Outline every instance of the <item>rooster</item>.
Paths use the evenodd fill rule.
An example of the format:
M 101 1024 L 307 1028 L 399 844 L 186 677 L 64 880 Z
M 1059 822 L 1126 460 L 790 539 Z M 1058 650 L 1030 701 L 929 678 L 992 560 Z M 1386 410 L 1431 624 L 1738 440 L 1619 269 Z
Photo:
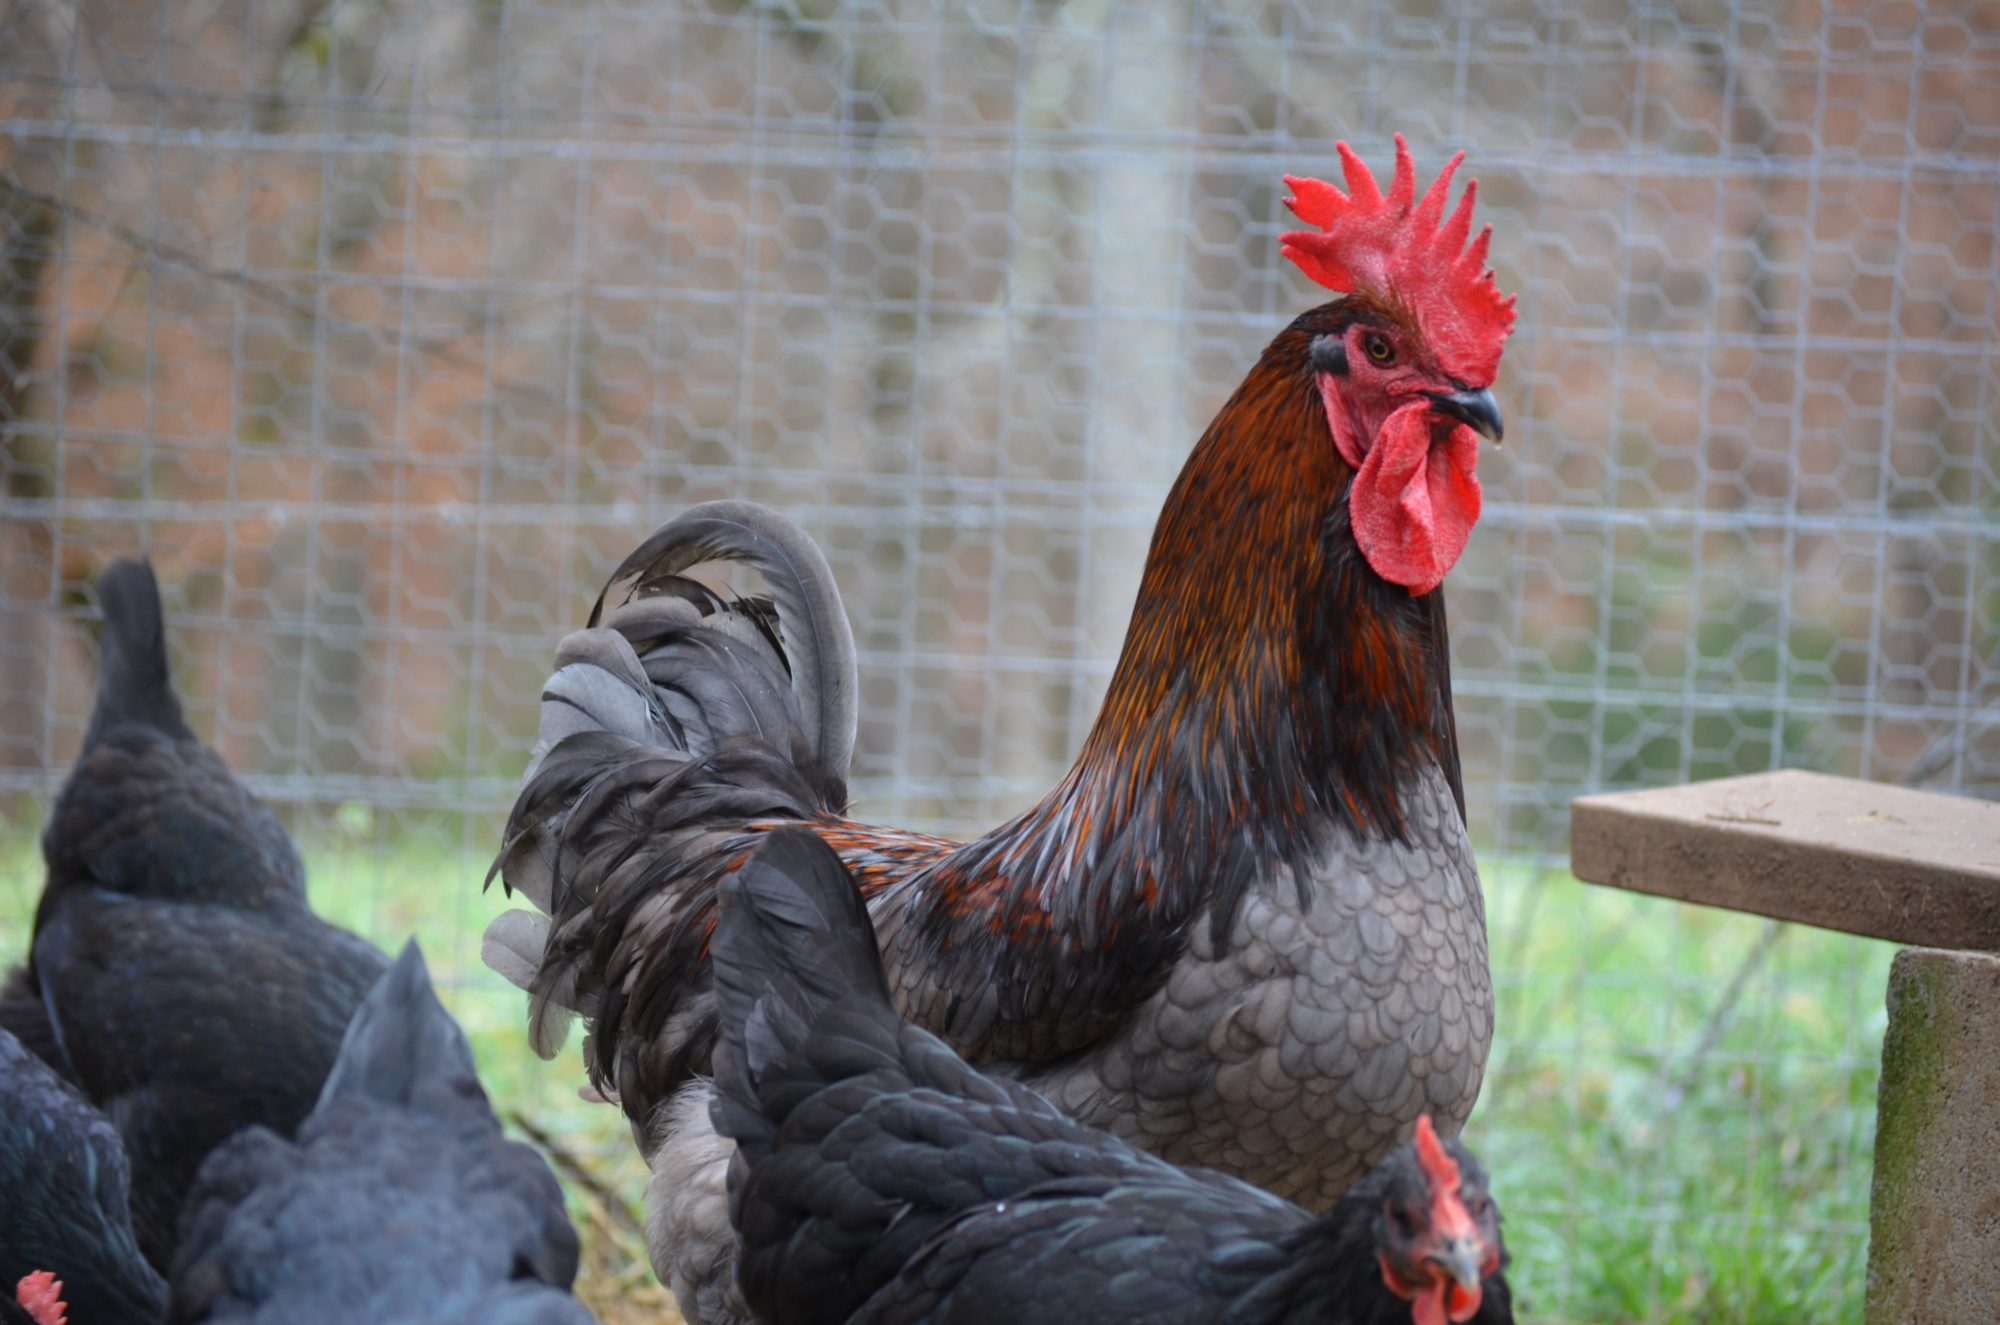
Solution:
M 1233 1177 L 1177 1167 L 1073 1120 L 1018 1083 L 980 1073 L 932 1035 L 901 1022 L 889 1000 L 868 916 L 838 856 L 803 828 L 770 833 L 747 865 L 725 881 L 713 949 L 721 1013 L 713 1121 L 739 1148 L 730 1174 L 731 1216 L 744 1241 L 740 1270 L 746 1300 L 767 1325 L 816 1325 L 821 1322 L 1116 1320 L 1407 1325 L 1512 1321 L 1499 1216 L 1478 1163 L 1419 1116 L 1414 1143 L 1392 1152 L 1318 1219 Z
M 593 1089 L 620 1102 L 651 1165 L 649 1249 L 693 1320 L 740 1319 L 722 1185 L 731 1148 L 708 1124 L 706 1082 L 717 1023 L 707 950 L 718 888 L 774 827 L 802 822 L 841 854 L 868 900 L 898 1010 L 978 1065 L 1023 1079 L 1072 1116 L 1179 1163 L 1217 1168 L 1322 1210 L 1430 1116 L 1451 1136 L 1473 1108 L 1491 1036 L 1492 1006 L 1482 899 L 1466 833 L 1441 584 L 1479 516 L 1478 441 L 1503 432 L 1491 388 L 1514 314 L 1485 265 L 1491 227 L 1471 238 L 1475 183 L 1446 214 L 1456 156 L 1420 198 L 1402 139 L 1389 192 L 1343 143 L 1345 187 L 1293 178 L 1291 207 L 1312 228 L 1284 236 L 1283 252 L 1341 298 L 1301 315 L 1275 338 L 1190 454 L 1157 522 L 1126 640 L 1097 720 L 1067 776 L 1036 805 L 979 839 L 961 843 L 849 819 L 845 779 L 856 722 L 853 639 L 824 557 L 803 533 L 768 509 L 730 501 L 696 507 L 658 529 L 618 567 L 584 630 L 564 639 L 543 694 L 542 728 L 494 870 L 542 913 L 507 912 L 488 929 L 486 960 L 529 992 L 531 1042 L 551 1057 L 580 1013 Z M 766 594 L 727 598 L 686 574 L 704 562 L 736 562 L 762 574 Z

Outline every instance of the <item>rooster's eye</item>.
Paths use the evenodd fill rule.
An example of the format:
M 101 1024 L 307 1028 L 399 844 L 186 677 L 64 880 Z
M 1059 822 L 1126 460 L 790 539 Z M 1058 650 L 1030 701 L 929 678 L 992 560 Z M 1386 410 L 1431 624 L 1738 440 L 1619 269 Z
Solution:
M 1386 338 L 1378 333 L 1370 332 L 1363 337 L 1363 347 L 1371 361 L 1379 365 L 1386 365 L 1394 361 L 1395 355 L 1394 348 Z

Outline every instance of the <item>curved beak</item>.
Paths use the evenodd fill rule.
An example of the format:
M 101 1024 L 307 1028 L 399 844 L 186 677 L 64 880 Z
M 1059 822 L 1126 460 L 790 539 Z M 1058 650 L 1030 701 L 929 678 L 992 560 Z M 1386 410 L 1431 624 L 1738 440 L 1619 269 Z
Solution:
M 1496 400 L 1489 388 L 1452 393 L 1430 392 L 1423 393 L 1431 402 L 1434 411 L 1465 423 L 1481 435 L 1498 444 L 1502 442 L 1504 430 L 1503 420 Z
M 1441 1248 L 1425 1255 L 1424 1260 L 1433 1265 L 1452 1282 L 1468 1293 L 1478 1293 L 1482 1282 L 1481 1267 L 1486 1258 L 1487 1250 L 1482 1240 L 1474 1234 L 1449 1238 Z

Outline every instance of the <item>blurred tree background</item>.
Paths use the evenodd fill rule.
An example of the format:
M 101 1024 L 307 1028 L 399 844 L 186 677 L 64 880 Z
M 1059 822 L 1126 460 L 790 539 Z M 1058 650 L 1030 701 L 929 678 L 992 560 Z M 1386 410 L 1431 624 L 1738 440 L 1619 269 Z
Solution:
M 1386 170 L 1391 132 L 1406 134 L 1426 177 L 1462 146 L 1521 318 L 1499 382 L 1509 441 L 1483 460 L 1487 513 L 1447 587 L 1473 832 L 1496 883 L 1496 953 L 1523 1009 L 1623 977 L 1590 964 L 1669 911 L 1631 911 L 1585 956 L 1545 940 L 1594 905 L 1558 878 L 1574 794 L 1790 765 L 2000 796 L 2000 4 L 1750 0 L 1369 3 L 827 0 L 0 0 L 0 795 L 7 834 L 31 835 L 84 730 L 93 678 L 91 578 L 113 556 L 148 550 L 162 570 L 192 722 L 308 833 L 382 861 L 418 841 L 486 854 L 530 745 L 546 663 L 620 556 L 658 520 L 693 501 L 738 494 L 783 506 L 827 545 L 859 636 L 864 718 L 854 786 L 864 812 L 946 831 L 976 831 L 1029 802 L 1068 761 L 1110 672 L 1157 504 L 1182 457 L 1268 338 L 1322 295 L 1279 258 L 1284 173 L 1334 174 L 1339 137 Z M 1629 955 L 1635 1016 L 1673 1004 L 1634 1088 L 1651 1109 L 1679 1107 L 1681 1041 L 1721 1053 L 1734 1007 L 1783 1008 L 1784 990 Z M 1575 1038 L 1500 1064 L 1576 1103 L 1599 1062 L 1634 1046 Z M 1803 1051 L 1860 1118 L 1873 1095 L 1866 1024 Z M 1825 1218 L 1851 1251 L 1868 1139 L 1861 1124 L 1834 1148 L 1847 1205 Z M 1875 976 L 1872 956 L 1843 946 L 1824 959 L 1828 989 Z M 1783 1056 L 1767 1020 L 1742 1051 L 1761 1065 Z M 1589 1204 L 1573 1188 L 1547 1205 L 1565 1230 Z M 1770 940 L 1730 929 L 1750 972 Z M 1680 1290 L 1651 1285 L 1635 1318 Z

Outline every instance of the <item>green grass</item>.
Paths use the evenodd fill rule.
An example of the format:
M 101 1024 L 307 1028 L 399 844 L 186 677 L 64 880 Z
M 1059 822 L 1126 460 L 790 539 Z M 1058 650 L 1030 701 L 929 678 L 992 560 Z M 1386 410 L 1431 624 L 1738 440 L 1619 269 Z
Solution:
M 1485 871 L 1498 998 L 1498 1037 L 1480 1106 L 1466 1133 L 1495 1174 L 1525 1317 L 1542 1321 L 1684 1323 L 1859 1321 L 1861 1316 L 1875 1092 L 1890 946 L 1758 920 L 1585 886 L 1564 875 L 1489 863 Z M 479 891 L 487 859 L 476 835 L 439 825 L 440 837 L 377 838 L 366 818 L 341 816 L 303 839 L 316 907 L 389 949 L 414 932 L 422 939 L 445 1001 L 466 1029 L 497 1107 L 529 1117 L 635 1208 L 645 1180 L 617 1111 L 577 1098 L 582 1075 L 574 1042 L 557 1063 L 541 1063 L 525 1046 L 522 997 L 479 964 L 478 935 L 504 899 Z M 584 1291 L 605 1320 L 662 1320 L 661 1293 L 645 1270 L 639 1239 L 616 1213 L 572 1190 L 591 1255 Z M 21 951 L 41 877 L 29 824 L 0 824 L 0 956 Z
M 1866 1225 L 1885 984 L 1894 946 L 1596 888 L 1567 877 L 1488 867 L 1489 919 L 1498 988 L 1497 1041 L 1482 1100 L 1466 1134 L 1494 1170 L 1520 1289 L 1535 1319 L 1601 1322 L 1858 1322 L 1865 1281 Z M 1740 979 L 1740 999 L 1725 994 Z

